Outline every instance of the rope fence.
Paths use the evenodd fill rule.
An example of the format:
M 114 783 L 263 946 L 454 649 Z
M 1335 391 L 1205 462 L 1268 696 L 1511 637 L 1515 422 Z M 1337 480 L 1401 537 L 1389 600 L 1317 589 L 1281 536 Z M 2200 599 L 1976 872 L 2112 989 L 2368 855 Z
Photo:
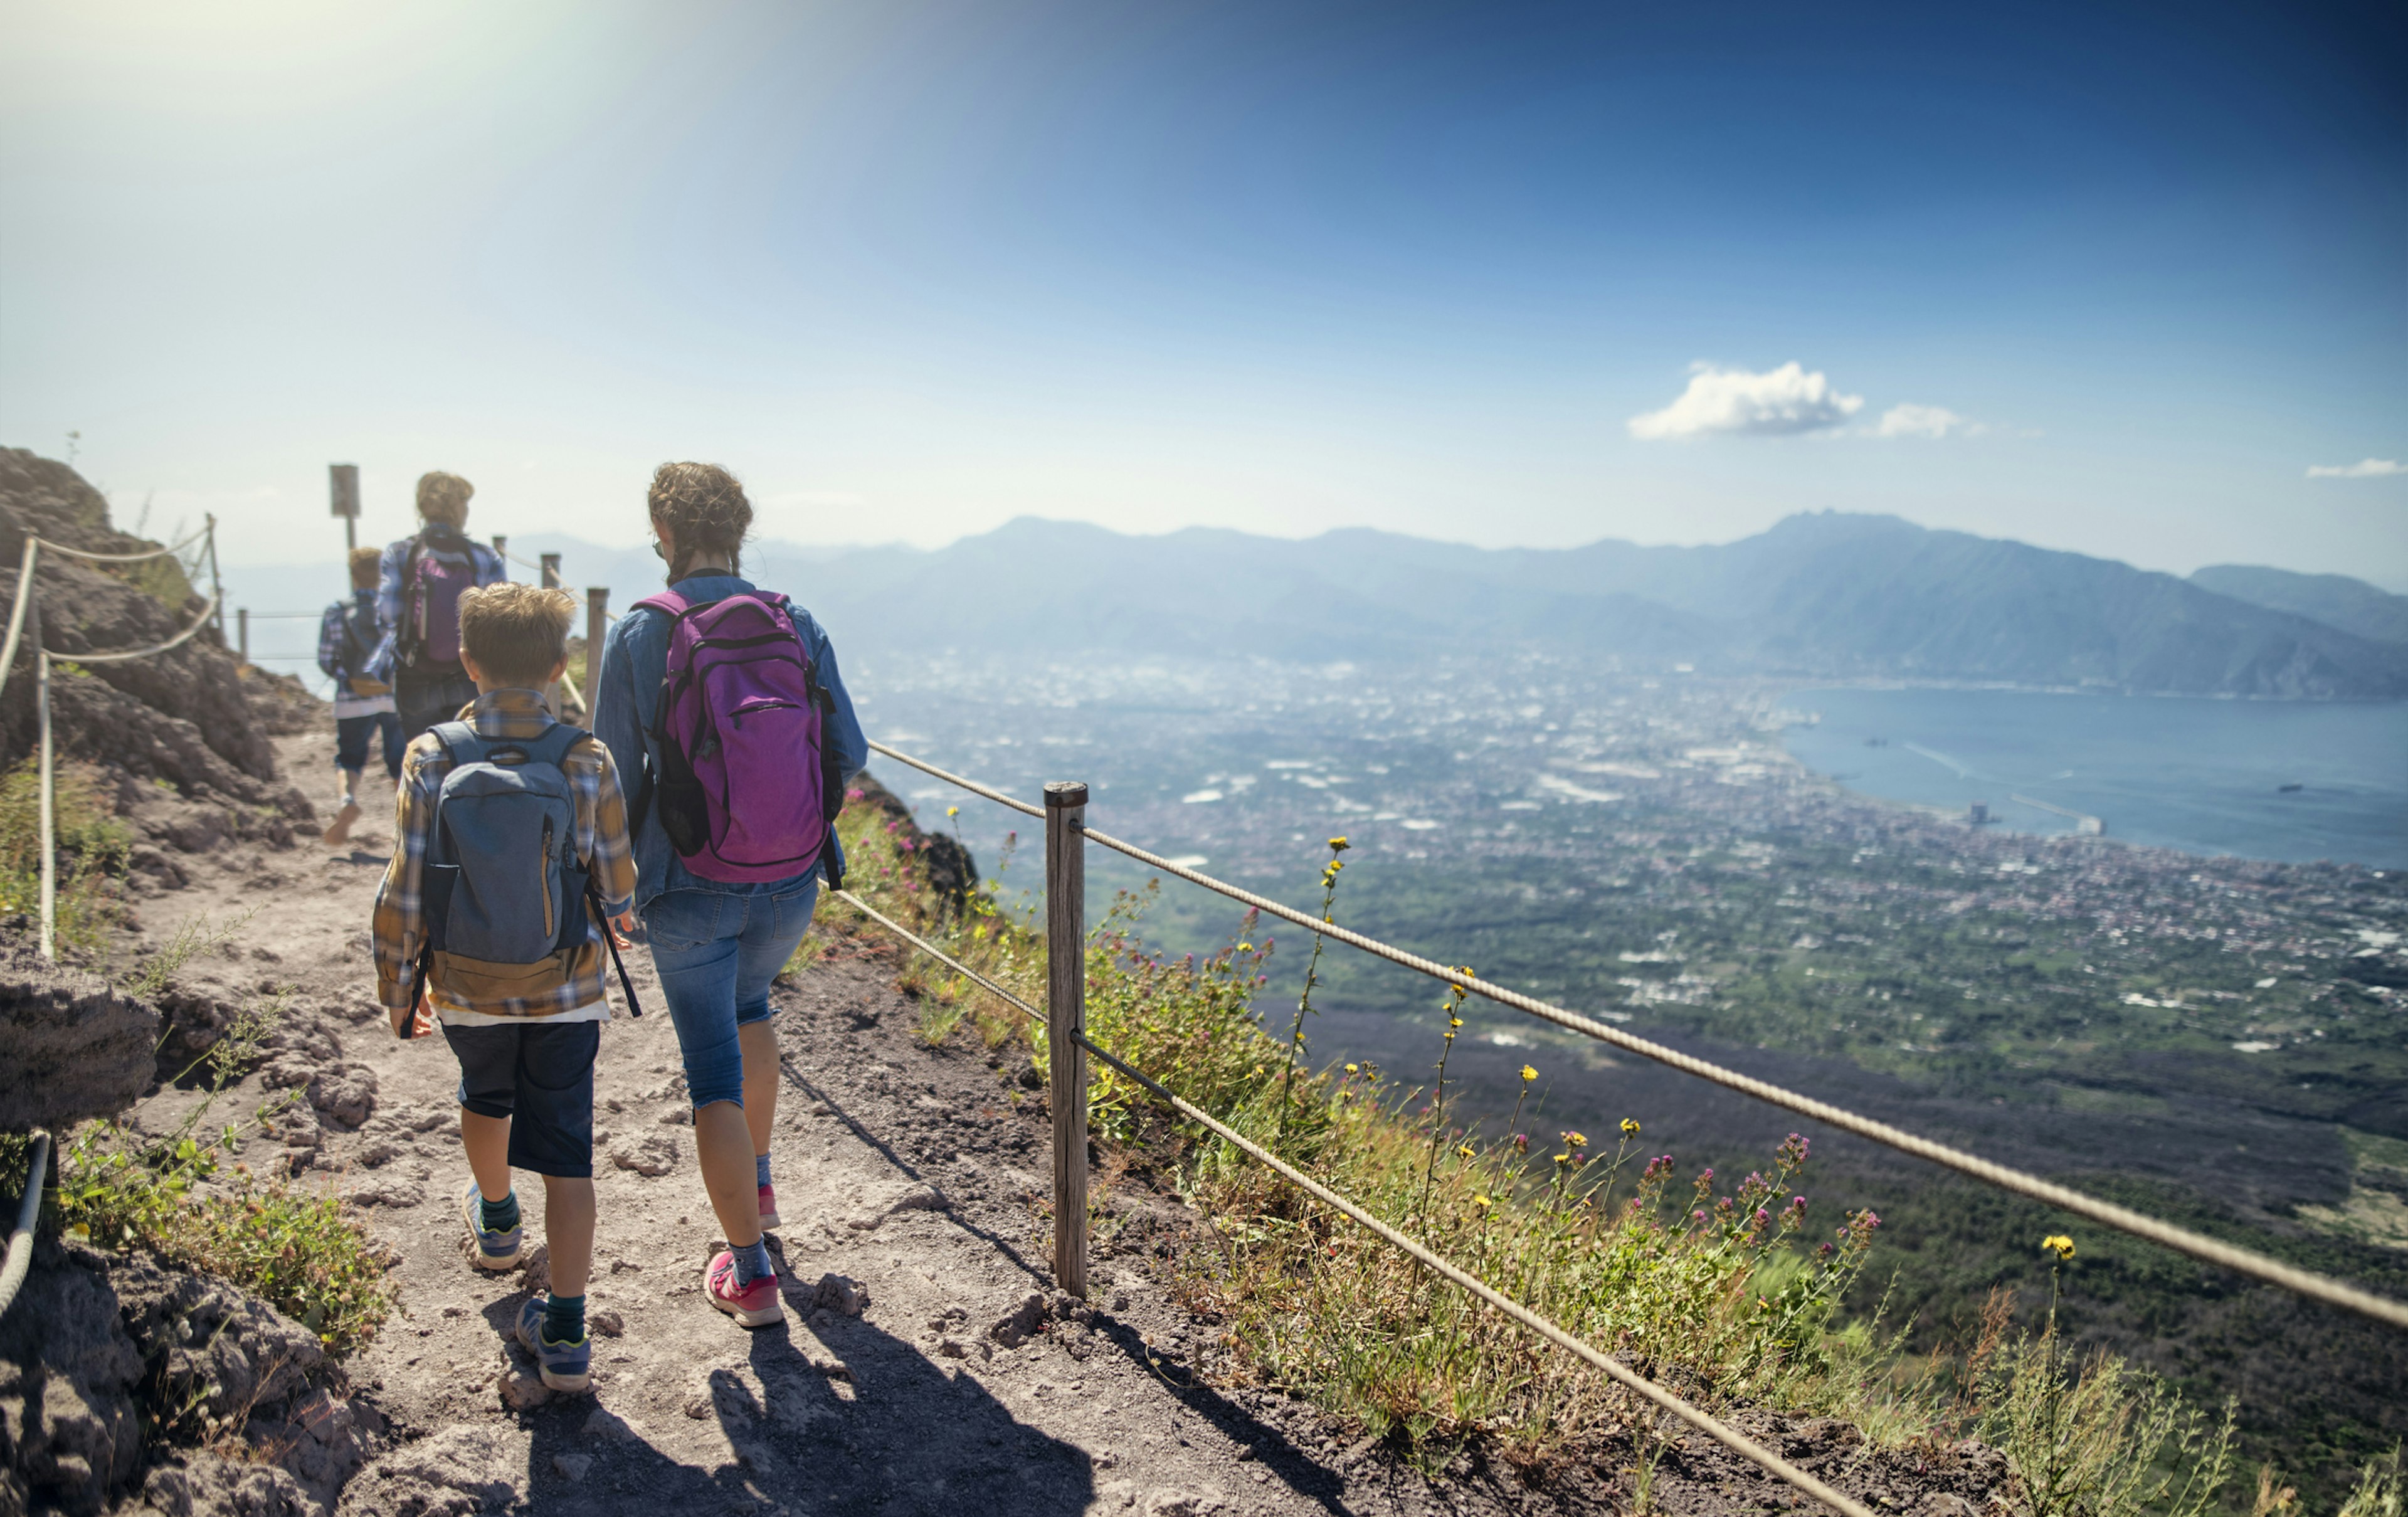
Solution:
M 214 623 L 222 627 L 222 589 L 218 581 L 213 514 L 201 531 L 180 543 L 137 553 L 102 553 L 75 548 L 26 535 L 5 644 L 0 644 L 0 692 L 4 692 L 27 627 L 31 627 L 36 688 L 39 794 L 39 951 L 45 959 L 56 961 L 57 877 L 56 835 L 56 769 L 52 724 L 51 671 L 55 664 L 80 665 L 123 663 L 155 656 L 180 647 Z M 95 563 L 137 563 L 180 553 L 196 543 L 201 543 L 211 571 L 211 594 L 191 623 L 170 638 L 149 647 L 122 651 L 61 651 L 44 646 L 37 569 L 42 551 Z
M 2170 1249 L 2390 1325 L 2408 1329 L 2408 1305 L 2337 1280 L 2213 1238 L 1685 1053 L 1431 960 L 1197 871 L 1098 830 L 1081 826 L 1084 840 L 1113 850 L 1142 864 L 1378 957 L 1592 1038 L 1983 1181 Z M 884 744 L 871 742 L 872 750 L 1024 813 L 1041 814 L 1037 809 Z
M 1111 1052 L 1080 1031 L 1071 1035 L 1078 1047 L 1233 1147 L 1537 1337 L 1570 1353 L 1640 1396 L 1845 1517 L 1873 1517 L 1870 1510 L 1747 1438 L 1744 1434 L 1538 1313 L 1513 1300 L 1338 1192 L 1320 1183 Z M 1042 1026 L 1050 1021 L 1046 1013 L 884 915 L 849 890 L 831 894 Z

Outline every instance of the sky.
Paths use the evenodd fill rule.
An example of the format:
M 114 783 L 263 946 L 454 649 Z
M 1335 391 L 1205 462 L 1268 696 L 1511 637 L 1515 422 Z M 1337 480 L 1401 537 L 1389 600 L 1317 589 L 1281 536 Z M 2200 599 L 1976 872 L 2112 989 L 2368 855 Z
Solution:
M 651 467 L 669 457 L 724 462 L 748 481 L 765 536 L 804 542 L 947 541 L 1031 512 L 1145 533 L 1205 523 L 1292 537 L 1358 524 L 1481 545 L 1730 541 L 1801 509 L 1870 510 L 2170 569 L 2245 561 L 2408 585 L 2408 19 L 2392 5 L 1450 5 L 1164 0 L 1082 4 L 372 4 L 0 0 L 0 442 L 66 456 L 154 534 L 214 511 L 229 562 L 288 563 L 341 540 L 326 511 L 326 464 L 361 466 L 369 538 L 405 532 L 416 474 L 440 466 L 473 479 L 478 530 L 635 543 Z

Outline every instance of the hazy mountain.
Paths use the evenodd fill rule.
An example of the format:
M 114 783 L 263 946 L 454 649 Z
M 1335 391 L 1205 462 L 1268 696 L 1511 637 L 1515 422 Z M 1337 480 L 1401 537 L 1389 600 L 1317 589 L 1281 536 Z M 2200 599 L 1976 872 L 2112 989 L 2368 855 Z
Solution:
M 1565 551 L 1474 549 L 1360 529 L 1295 542 L 1209 528 L 1137 538 L 1082 524 L 1023 519 L 930 553 L 894 548 L 859 550 L 804 564 L 765 548 L 761 562 L 859 642 L 924 647 L 1366 658 L 1537 645 L 1657 667 L 1678 661 L 1711 669 L 1995 680 L 2159 692 L 2302 697 L 2384 697 L 2408 694 L 2408 651 L 2119 563 L 1916 526 L 1895 518 L 1827 513 L 1792 517 L 1760 536 L 1712 548 L 1651 548 L 1612 540 Z
M 2190 581 L 2216 594 L 2269 608 L 2302 616 L 2377 642 L 2408 644 L 2408 595 L 2393 594 L 2357 579 L 2337 574 L 2313 575 L 2259 566 L 2218 565 L 2200 569 L 2190 576 Z
M 2396 698 L 2408 694 L 2408 647 L 2117 562 L 1917 526 L 1894 517 L 1826 513 L 1794 516 L 1753 538 L 1706 548 L 1646 547 L 1611 539 L 1570 550 L 1484 550 L 1357 528 L 1295 541 L 1205 528 L 1131 537 L 1091 525 L 1025 518 L 933 551 L 896 546 L 819 550 L 767 541 L 747 551 L 747 571 L 813 608 L 845 648 L 996 651 L 1030 655 L 1174 655 L 1380 661 L 1538 648 L 1655 670 L 1685 662 L 1706 671 L 1982 680 L 2150 692 L 2322 698 Z M 510 544 L 516 555 L 562 551 L 571 585 L 609 585 L 615 609 L 659 586 L 661 566 L 652 554 L 532 534 Z

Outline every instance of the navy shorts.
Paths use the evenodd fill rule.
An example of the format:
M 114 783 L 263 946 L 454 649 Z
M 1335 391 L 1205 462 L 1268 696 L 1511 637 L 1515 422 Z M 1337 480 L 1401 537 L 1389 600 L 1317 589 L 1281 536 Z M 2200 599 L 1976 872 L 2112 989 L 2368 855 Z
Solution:
M 381 737 L 381 758 L 390 777 L 398 780 L 405 749 L 398 717 L 393 713 L 381 713 L 337 719 L 337 766 L 344 770 L 360 771 L 366 768 L 372 738 Z
M 601 1024 L 596 1021 L 550 1025 L 532 1020 L 523 1024 L 460 1026 L 444 1023 L 443 1032 L 462 1068 L 458 1103 L 478 1115 L 511 1122 L 507 1160 L 512 1168 L 557 1178 L 590 1179 L 592 1174 L 594 1069 Z

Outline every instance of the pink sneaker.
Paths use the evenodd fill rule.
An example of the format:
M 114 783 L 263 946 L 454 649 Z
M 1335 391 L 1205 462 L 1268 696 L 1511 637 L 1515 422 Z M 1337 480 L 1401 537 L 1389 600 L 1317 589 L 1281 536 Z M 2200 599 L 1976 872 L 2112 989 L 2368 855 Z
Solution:
M 758 1186 L 758 1202 L 759 1224 L 765 1231 L 781 1226 L 781 1219 L 779 1212 L 774 1186 L 768 1183 Z
M 742 1287 L 738 1287 L 733 1252 L 724 1250 L 714 1256 L 705 1274 L 705 1293 L 712 1307 L 734 1317 L 741 1326 L 759 1327 L 778 1323 L 784 1319 L 775 1275 L 762 1277 Z

